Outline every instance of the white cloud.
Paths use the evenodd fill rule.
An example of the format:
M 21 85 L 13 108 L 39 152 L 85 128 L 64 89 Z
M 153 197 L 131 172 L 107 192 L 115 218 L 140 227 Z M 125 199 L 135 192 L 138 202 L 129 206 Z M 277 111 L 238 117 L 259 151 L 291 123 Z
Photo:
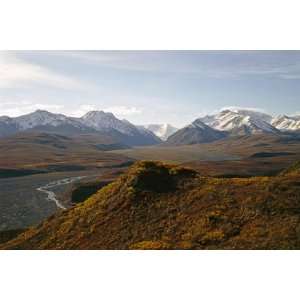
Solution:
M 95 105 L 89 104 L 83 104 L 85 105 L 80 105 L 77 109 L 71 112 L 70 111 L 70 115 L 76 117 L 80 117 L 90 111 L 99 111 L 110 112 L 117 116 L 117 117 L 121 117 L 134 115 L 142 113 L 142 110 L 137 108 L 138 107 L 118 106 L 114 106 L 105 108 L 101 108 Z
M 74 78 L 69 77 L 50 70 L 45 67 L 27 62 L 18 58 L 11 52 L 0 52 L 0 88 L 13 88 L 22 86 L 26 86 L 30 83 L 31 84 L 38 84 L 53 87 L 67 89 L 77 89 L 88 88 L 90 85 Z
M 135 107 L 119 106 L 115 106 L 104 109 L 103 111 L 107 112 L 111 112 L 119 116 L 125 116 L 134 115 L 142 113 L 142 110 L 139 109 Z
M 58 113 L 65 107 L 61 105 L 49 104 L 34 103 L 26 100 L 20 100 L 22 101 L 1 102 L 0 105 L 0 116 L 6 115 L 7 116 L 14 117 L 29 113 L 30 113 L 39 109 L 41 110 L 45 110 L 50 111 L 54 113 Z
M 236 112 L 242 110 L 251 111 L 256 112 L 265 113 L 265 110 L 260 108 L 251 107 L 247 107 L 233 106 L 227 106 L 222 108 L 218 111 L 229 110 Z
M 96 106 L 94 105 L 88 104 L 84 104 L 86 105 L 81 105 L 76 109 L 70 112 L 69 115 L 75 117 L 81 117 L 87 113 L 87 112 L 97 110 Z

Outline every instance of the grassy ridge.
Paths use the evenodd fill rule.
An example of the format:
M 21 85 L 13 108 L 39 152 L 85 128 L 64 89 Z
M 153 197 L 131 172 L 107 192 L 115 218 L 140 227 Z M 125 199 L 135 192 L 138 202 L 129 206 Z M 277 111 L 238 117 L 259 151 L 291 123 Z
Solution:
M 300 175 L 295 172 L 273 177 L 233 178 L 228 179 L 205 177 L 191 169 L 155 162 L 138 162 L 128 172 L 109 185 L 99 191 L 85 202 L 71 209 L 55 215 L 38 226 L 27 231 L 14 240 L 2 245 L 6 249 L 300 249 Z

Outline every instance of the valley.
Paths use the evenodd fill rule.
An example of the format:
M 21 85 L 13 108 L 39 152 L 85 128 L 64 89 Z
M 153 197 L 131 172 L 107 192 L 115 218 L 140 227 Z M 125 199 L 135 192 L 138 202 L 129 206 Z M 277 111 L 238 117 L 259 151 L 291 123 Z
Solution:
M 28 132 L 9 137 L 0 139 L 0 230 L 5 231 L 25 228 L 39 223 L 63 207 L 72 207 L 71 199 L 64 199 L 65 194 L 75 181 L 88 179 L 99 178 L 105 174 L 111 174 L 131 164 L 133 160 L 124 156 L 103 151 L 102 147 L 110 148 L 112 139 L 105 136 L 90 134 L 86 135 L 68 136 L 42 132 Z M 72 180 L 63 182 L 68 178 Z
M 226 226 L 216 230 L 212 224 L 207 227 L 205 216 L 195 214 L 181 201 L 187 197 L 193 206 L 194 196 L 187 194 L 186 184 L 202 197 L 200 207 L 206 207 L 208 199 L 215 200 L 216 190 L 221 200 L 223 194 L 234 194 L 235 205 L 249 209 L 254 203 L 240 197 L 244 192 L 251 193 L 252 189 L 259 189 L 257 197 L 264 197 L 264 182 L 268 182 L 267 189 L 282 179 L 281 172 L 300 160 L 300 137 L 297 131 L 280 130 L 271 125 L 272 121 L 268 115 L 246 111 L 238 112 L 224 111 L 217 115 L 197 119 L 185 127 L 178 130 L 169 125 L 136 126 L 124 120 L 119 120 L 109 113 L 91 112 L 79 119 L 39 111 L 16 119 L 0 119 L 0 123 L 15 124 L 16 132 L 12 133 L 12 126 L 0 140 L 0 240 L 6 242 L 25 230 L 25 236 L 32 235 L 34 242 L 21 241 L 8 247 L 17 248 L 91 248 L 142 249 L 146 248 L 187 249 L 201 248 L 236 247 L 230 240 L 234 235 Z M 98 232 L 90 222 L 90 218 L 95 218 L 102 230 L 110 232 L 116 226 L 121 233 L 114 232 L 114 237 L 106 236 L 99 240 L 92 241 L 88 235 Z M 219 206 L 224 208 L 228 217 L 238 218 L 239 210 L 230 207 L 228 203 L 217 203 L 212 214 L 219 214 Z M 172 223 L 171 218 L 176 219 L 175 210 L 179 214 L 188 211 L 186 218 L 195 232 L 188 232 L 181 221 Z M 294 193 L 292 197 L 297 197 L 298 178 L 283 177 L 289 188 Z M 138 202 L 147 199 L 156 199 L 165 210 L 159 212 L 155 204 L 142 203 L 140 208 Z M 205 223 L 200 224 L 204 240 L 197 243 L 197 228 L 198 217 Z M 184 236 L 196 233 L 192 238 L 179 238 L 171 233 L 176 229 Z M 269 244 L 259 244 L 261 248 L 278 246 L 272 236 Z M 57 244 L 52 244 L 51 232 L 58 230 Z M 282 126 L 286 129 L 289 123 L 295 129 L 298 123 L 285 120 Z M 298 247 L 297 243 L 289 244 L 285 241 L 283 247 Z M 244 235 L 236 248 L 244 248 Z M 179 207 L 173 207 L 169 199 L 174 198 Z M 279 218 L 287 217 L 292 225 L 293 214 Z M 103 200 L 108 206 L 93 202 Z M 77 222 L 82 233 L 75 231 Z M 158 230 L 155 236 L 151 234 L 151 230 Z M 96 213 L 90 211 L 95 204 Z M 233 233 L 238 229 L 232 224 Z M 122 221 L 116 221 L 114 213 Z M 203 179 L 206 183 L 202 192 Z M 177 191 L 183 198 L 177 198 Z M 84 216 L 77 217 L 77 211 Z M 65 222 L 71 226 L 65 229 Z M 136 227 L 129 225 L 132 220 Z M 46 239 L 41 245 L 38 241 Z M 240 230 L 244 223 L 237 226 Z M 273 225 L 267 224 L 274 231 Z M 82 240 L 78 245 L 76 239 Z M 207 230 L 207 237 L 203 231 Z
M 61 209 L 70 208 L 72 205 L 70 199 L 64 197 L 67 190 L 71 187 L 74 182 L 82 180 L 92 180 L 96 178 L 100 178 L 111 170 L 99 170 L 97 171 L 57 172 L 18 177 L 12 178 L 0 179 L 0 197 L 1 201 L 0 224 L 0 230 L 4 231 L 8 230 L 26 228 L 39 223 L 56 212 Z M 71 180 L 65 180 L 71 178 Z

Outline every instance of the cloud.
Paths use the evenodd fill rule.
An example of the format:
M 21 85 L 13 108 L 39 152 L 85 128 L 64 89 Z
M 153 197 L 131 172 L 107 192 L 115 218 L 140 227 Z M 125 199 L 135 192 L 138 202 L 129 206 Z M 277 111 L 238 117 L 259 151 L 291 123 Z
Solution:
M 66 89 L 79 89 L 86 88 L 90 87 L 90 85 L 74 78 L 52 71 L 45 67 L 35 64 L 27 62 L 18 58 L 16 54 L 12 52 L 0 52 L 0 88 L 12 88 L 28 86 L 28 84 L 32 84 L 43 85 L 51 87 Z
M 20 101 L 1 102 L 0 105 L 0 116 L 6 115 L 7 116 L 14 117 L 33 112 L 40 109 L 41 110 L 45 110 L 50 111 L 54 113 L 59 113 L 63 110 L 64 106 L 62 105 L 50 104 L 34 103 L 30 101 L 24 100 Z
M 260 108 L 250 107 L 231 106 L 226 106 L 222 108 L 218 111 L 230 110 L 236 112 L 243 110 L 248 111 L 258 112 L 261 113 L 265 113 L 265 110 Z
M 86 104 L 78 106 L 78 109 L 74 110 L 70 113 L 70 115 L 76 117 L 80 117 L 90 111 L 99 111 L 110 112 L 117 116 L 118 117 L 122 117 L 134 115 L 143 113 L 142 112 L 142 110 L 136 107 L 120 106 L 115 106 L 104 108 L 91 104 Z
M 96 107 L 95 105 L 87 104 L 83 104 L 85 105 L 81 105 L 76 109 L 70 112 L 69 115 L 75 117 L 81 117 L 86 114 L 86 113 L 90 111 L 94 111 L 98 109 Z
M 125 116 L 134 115 L 142 113 L 142 110 L 139 109 L 135 107 L 119 106 L 112 106 L 114 107 L 110 107 L 103 110 L 106 112 L 112 112 L 114 114 L 121 116 Z
M 187 74 L 210 78 L 221 79 L 237 79 L 247 76 L 266 77 L 286 79 L 300 79 L 300 51 L 289 52 L 281 51 L 78 51 L 76 52 L 68 51 L 55 52 L 58 55 L 88 64 L 96 65 L 100 67 L 131 71 L 177 74 Z

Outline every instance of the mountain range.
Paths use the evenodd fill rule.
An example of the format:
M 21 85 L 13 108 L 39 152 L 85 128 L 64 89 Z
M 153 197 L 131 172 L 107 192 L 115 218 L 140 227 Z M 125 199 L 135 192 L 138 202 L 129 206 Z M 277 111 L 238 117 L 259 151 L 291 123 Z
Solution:
M 152 124 L 141 126 L 135 125 L 124 119 L 122 121 L 109 112 L 97 111 L 90 111 L 80 118 L 70 117 L 60 114 L 56 114 L 46 111 L 40 110 L 21 116 L 13 118 L 6 116 L 0 117 L 0 137 L 4 137 L 13 135 L 17 133 L 31 131 L 58 133 L 64 135 L 100 133 L 112 138 L 118 143 L 130 146 L 138 146 L 153 145 L 161 143 L 169 145 L 175 145 L 205 143 L 210 142 L 231 136 L 238 136 L 258 134 L 279 134 L 288 132 L 296 132 L 300 131 L 300 116 L 289 116 L 283 115 L 275 117 L 261 112 L 244 109 L 226 109 L 214 114 L 198 118 L 183 128 L 178 129 L 169 124 Z
M 47 111 L 37 110 L 35 112 L 15 118 L 5 117 L 7 116 L 0 117 L 0 137 L 6 137 L 21 132 L 32 131 L 36 131 L 56 133 L 67 135 L 72 134 L 101 133 L 113 138 L 119 142 L 130 146 L 153 145 L 161 142 L 161 140 L 149 130 L 143 127 L 138 127 L 125 120 L 119 120 L 111 113 L 106 113 L 102 111 L 93 111 L 89 112 L 80 118 L 68 117 L 64 115 L 51 113 Z
M 295 132 L 300 131 L 300 116 L 296 117 L 286 117 L 288 116 L 274 118 L 267 114 L 251 110 L 241 109 L 225 109 L 216 114 L 203 117 L 197 119 L 193 122 L 169 137 L 166 144 L 176 145 L 193 144 L 211 142 L 229 136 L 239 136 L 261 134 L 280 134 L 283 132 Z

